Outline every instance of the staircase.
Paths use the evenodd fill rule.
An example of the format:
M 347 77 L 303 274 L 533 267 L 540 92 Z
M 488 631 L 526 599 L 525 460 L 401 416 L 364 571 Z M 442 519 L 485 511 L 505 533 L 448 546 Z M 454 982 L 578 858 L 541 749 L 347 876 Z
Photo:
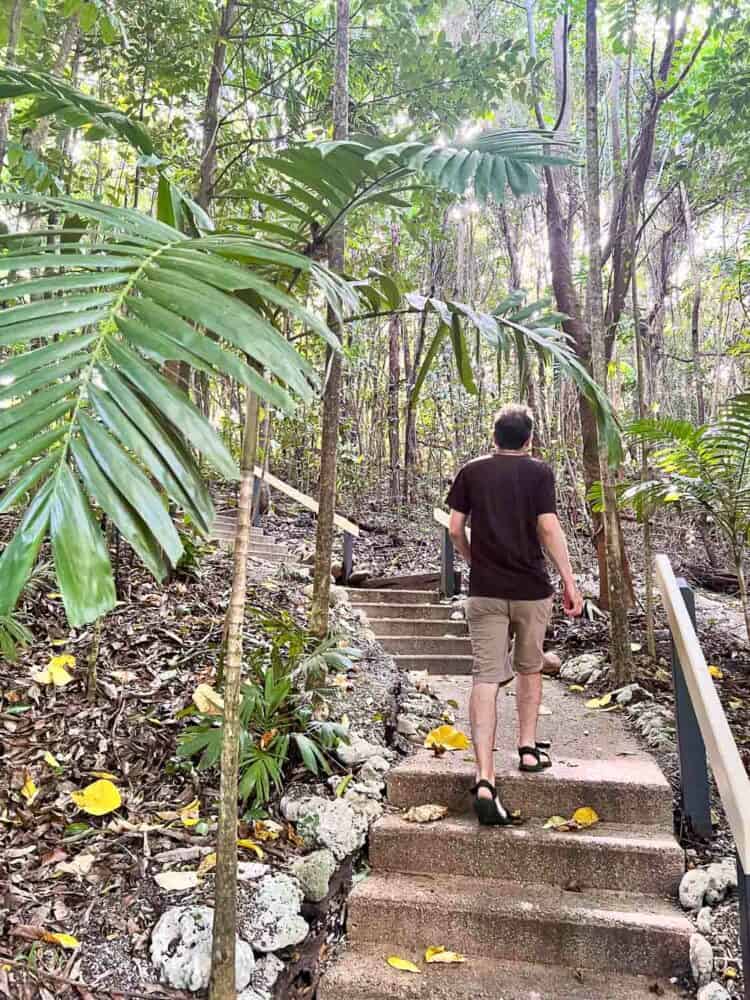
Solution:
M 350 603 L 366 615 L 369 626 L 385 650 L 394 656 L 396 662 L 403 670 L 426 670 L 431 674 L 470 674 L 472 666 L 471 645 L 465 620 L 452 620 L 450 615 L 460 612 L 458 604 L 440 603 L 437 593 L 432 591 L 379 589 L 349 589 Z
M 252 527 L 250 534 L 250 545 L 249 558 L 261 560 L 272 563 L 287 563 L 291 562 L 291 556 L 286 546 L 279 544 L 265 534 L 262 528 Z M 221 512 L 216 514 L 212 534 L 212 539 L 229 548 L 233 548 L 236 529 L 237 517 L 235 512 Z
M 596 719 L 556 681 L 545 681 L 545 703 L 552 703 L 559 733 L 553 733 L 555 765 L 543 774 L 520 774 L 513 760 L 513 736 L 506 725 L 497 773 L 506 805 L 529 818 L 521 827 L 480 829 L 471 811 L 472 760 L 470 752 L 435 756 L 422 750 L 395 768 L 388 777 L 388 800 L 396 811 L 424 803 L 441 803 L 451 810 L 445 819 L 425 826 L 406 822 L 397 811 L 386 815 L 372 828 L 370 846 L 371 875 L 350 894 L 348 916 L 348 950 L 319 983 L 318 1000 L 650 1000 L 655 996 L 680 996 L 669 978 L 686 970 L 692 925 L 672 901 L 684 868 L 683 854 L 672 833 L 672 793 L 664 776 L 651 756 L 639 750 L 612 715 Z M 364 610 L 379 639 L 405 669 L 427 669 L 434 674 L 466 674 L 471 662 L 465 623 L 450 620 L 455 607 L 424 591 L 350 591 L 351 603 Z M 558 834 L 542 827 L 552 814 L 568 816 L 580 805 L 593 805 L 602 821 L 587 830 Z M 424 951 L 435 944 L 467 955 L 464 965 L 424 964 Z M 385 959 L 395 955 L 418 963 L 421 975 L 391 969 Z M 592 740 L 577 736 L 588 724 Z

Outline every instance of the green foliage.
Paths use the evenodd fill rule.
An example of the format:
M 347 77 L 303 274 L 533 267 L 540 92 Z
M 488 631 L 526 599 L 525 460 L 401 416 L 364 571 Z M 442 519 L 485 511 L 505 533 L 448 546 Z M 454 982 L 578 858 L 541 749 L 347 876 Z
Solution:
M 700 511 L 709 516 L 724 535 L 736 559 L 740 558 L 750 539 L 750 395 L 742 394 L 730 400 L 711 423 L 701 426 L 678 420 L 647 420 L 634 423 L 629 430 L 633 439 L 654 448 L 649 457 L 650 461 L 662 474 L 658 477 L 626 489 L 622 495 L 622 503 L 643 511 L 644 507 L 667 504 Z
M 160 373 L 163 363 L 180 360 L 199 370 L 232 378 L 282 410 L 293 410 L 292 393 L 309 402 L 319 383 L 312 367 L 278 332 L 273 322 L 279 311 L 297 320 L 337 348 L 339 342 L 322 321 L 278 286 L 285 274 L 300 273 L 321 290 L 336 312 L 356 301 L 344 283 L 303 256 L 246 236 L 190 237 L 139 212 L 62 198 L 23 198 L 59 215 L 74 214 L 82 223 L 77 244 L 69 245 L 70 229 L 50 228 L 3 238 L 10 251 L 0 258 L 0 270 L 8 276 L 0 300 L 10 305 L 0 313 L 0 344 L 22 348 L 0 364 L 0 399 L 14 402 L 0 413 L 0 482 L 8 486 L 0 499 L 0 512 L 31 498 L 17 532 L 0 557 L 0 614 L 8 614 L 16 603 L 45 537 L 50 536 L 58 582 L 70 623 L 78 626 L 105 614 L 116 602 L 109 557 L 89 498 L 94 497 L 158 580 L 179 561 L 184 549 L 165 507 L 166 496 L 187 513 L 201 534 L 210 532 L 213 506 L 192 450 L 198 451 L 222 476 L 236 477 L 236 465 L 217 432 L 182 391 Z
M 254 807 L 265 804 L 274 792 L 282 790 L 285 770 L 297 763 L 316 776 L 330 773 L 329 756 L 340 741 L 348 742 L 347 730 L 342 726 L 317 717 L 325 703 L 329 673 L 347 669 L 356 651 L 339 647 L 332 636 L 320 642 L 301 629 L 287 613 L 269 617 L 256 611 L 255 618 L 267 642 L 253 650 L 249 663 L 250 680 L 242 686 L 239 796 Z M 199 715 L 197 724 L 191 725 L 179 739 L 178 752 L 181 757 L 198 757 L 199 770 L 216 766 L 220 758 L 223 731 L 221 716 Z
M 32 635 L 24 625 L 11 614 L 0 615 L 0 657 L 12 662 L 17 660 L 18 652 L 17 647 L 21 645 L 26 646 L 32 642 Z

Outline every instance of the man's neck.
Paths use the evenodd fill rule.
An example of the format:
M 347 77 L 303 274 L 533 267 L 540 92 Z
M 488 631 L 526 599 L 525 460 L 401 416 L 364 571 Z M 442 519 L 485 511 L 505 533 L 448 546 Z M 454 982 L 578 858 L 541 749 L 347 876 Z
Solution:
M 524 456 L 528 455 L 528 448 L 518 449 L 502 449 L 496 446 L 494 452 L 496 455 L 509 456 Z

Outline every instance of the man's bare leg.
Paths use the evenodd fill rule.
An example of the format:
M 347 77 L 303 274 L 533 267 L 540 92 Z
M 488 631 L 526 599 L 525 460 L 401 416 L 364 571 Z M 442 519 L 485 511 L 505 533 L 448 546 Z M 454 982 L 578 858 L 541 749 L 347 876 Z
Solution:
M 496 703 L 499 684 L 490 683 L 474 683 L 469 704 L 471 726 L 477 773 L 477 780 L 487 780 L 494 786 L 495 782 L 494 750 L 497 724 L 497 710 Z M 488 789 L 483 788 L 478 791 L 479 797 L 492 798 Z
M 537 735 L 537 723 L 542 694 L 542 673 L 532 673 L 530 674 L 518 674 L 516 680 L 516 698 L 519 726 L 519 747 L 526 746 L 535 747 Z M 536 758 L 526 754 L 523 759 L 523 763 L 533 765 L 537 763 Z

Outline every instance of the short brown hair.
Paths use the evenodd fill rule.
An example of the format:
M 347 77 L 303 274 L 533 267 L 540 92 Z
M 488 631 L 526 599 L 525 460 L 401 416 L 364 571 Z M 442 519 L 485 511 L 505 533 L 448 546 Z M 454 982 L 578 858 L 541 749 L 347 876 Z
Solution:
M 534 424 L 532 412 L 527 406 L 520 404 L 510 404 L 505 406 L 496 414 L 494 426 L 494 439 L 499 448 L 511 450 L 520 450 L 529 440 L 533 433 Z

